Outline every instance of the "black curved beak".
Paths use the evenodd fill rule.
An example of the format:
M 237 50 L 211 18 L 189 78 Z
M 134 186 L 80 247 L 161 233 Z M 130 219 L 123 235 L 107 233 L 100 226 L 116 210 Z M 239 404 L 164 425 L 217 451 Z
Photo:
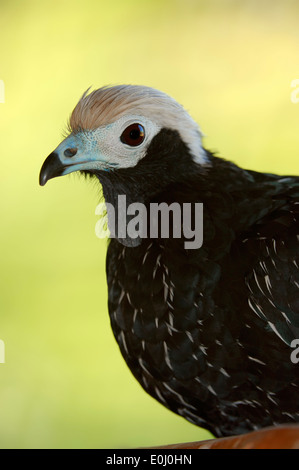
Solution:
M 67 166 L 63 164 L 59 158 L 58 154 L 54 152 L 52 152 L 46 159 L 43 164 L 40 172 L 39 179 L 39 183 L 42 187 L 43 186 L 47 183 L 47 181 L 55 177 L 61 176 L 63 173 L 66 167 Z

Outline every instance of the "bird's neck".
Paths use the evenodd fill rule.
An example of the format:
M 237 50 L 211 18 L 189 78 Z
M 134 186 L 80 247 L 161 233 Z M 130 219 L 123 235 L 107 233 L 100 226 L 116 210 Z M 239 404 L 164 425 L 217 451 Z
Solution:
M 178 198 L 178 203 L 180 203 L 179 195 L 176 192 L 176 188 L 180 188 L 192 186 L 192 182 L 196 185 L 197 176 L 207 171 L 194 162 L 187 147 L 180 138 L 177 132 L 166 129 L 162 131 L 153 139 L 145 157 L 140 160 L 136 166 L 128 168 L 119 169 L 109 172 L 100 172 L 96 175 L 102 185 L 104 198 L 106 203 L 114 208 L 115 217 L 117 221 L 124 218 L 117 212 L 121 211 L 126 214 L 126 223 L 127 225 L 132 217 L 128 214 L 128 208 L 138 204 L 142 204 L 147 208 L 152 202 L 166 202 L 173 190 L 173 195 Z M 136 246 L 141 241 L 131 240 L 122 240 L 128 246 Z M 122 203 L 118 204 L 121 197 Z M 109 210 L 108 212 L 108 224 L 109 222 Z

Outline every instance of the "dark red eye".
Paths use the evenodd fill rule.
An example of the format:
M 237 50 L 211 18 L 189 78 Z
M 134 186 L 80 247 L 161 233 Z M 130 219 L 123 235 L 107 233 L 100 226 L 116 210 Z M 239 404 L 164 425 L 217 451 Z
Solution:
M 143 126 L 137 123 L 134 123 L 127 127 L 122 134 L 120 140 L 124 143 L 130 146 L 137 146 L 141 144 L 144 140 L 145 136 L 145 132 Z

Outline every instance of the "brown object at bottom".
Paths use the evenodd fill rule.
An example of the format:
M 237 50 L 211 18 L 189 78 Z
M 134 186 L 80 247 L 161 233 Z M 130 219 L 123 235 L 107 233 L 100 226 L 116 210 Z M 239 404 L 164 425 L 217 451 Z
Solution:
M 255 431 L 245 434 L 229 437 L 213 439 L 202 441 L 185 443 L 155 447 L 162 449 L 299 449 L 299 425 L 282 425 L 275 427 L 269 427 L 261 430 Z

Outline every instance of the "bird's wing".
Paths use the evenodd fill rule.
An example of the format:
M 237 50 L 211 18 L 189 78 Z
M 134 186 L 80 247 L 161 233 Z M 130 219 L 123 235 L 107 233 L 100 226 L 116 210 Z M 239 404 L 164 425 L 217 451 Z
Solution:
M 299 338 L 299 201 L 293 199 L 282 208 L 276 211 L 256 224 L 253 233 L 243 240 L 247 252 L 251 253 L 253 269 L 247 274 L 246 283 L 249 290 L 248 302 L 250 307 L 267 325 L 267 329 L 275 332 L 286 344 L 290 345 L 293 339 Z

